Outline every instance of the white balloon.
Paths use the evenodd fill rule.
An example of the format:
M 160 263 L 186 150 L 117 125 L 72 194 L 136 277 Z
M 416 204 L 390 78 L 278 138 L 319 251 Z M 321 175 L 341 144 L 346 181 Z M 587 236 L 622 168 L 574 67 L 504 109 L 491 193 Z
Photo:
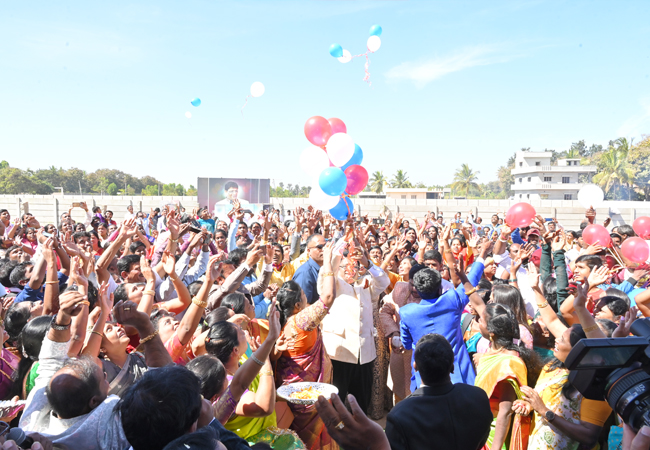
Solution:
M 343 52 L 343 56 L 337 58 L 339 62 L 343 63 L 347 63 L 351 61 L 352 57 L 351 53 L 347 50 L 344 49 Z
M 329 138 L 326 147 L 329 158 L 334 165 L 338 167 L 345 165 L 353 155 L 355 150 L 355 145 L 353 139 L 345 133 L 336 133 Z
M 193 116 L 192 115 L 191 112 L 187 111 L 185 114 L 185 117 L 189 119 Z
M 318 183 L 318 179 L 315 179 L 312 183 L 312 187 L 310 192 L 309 199 L 310 205 L 316 208 L 324 211 L 328 211 L 332 208 L 337 205 L 339 201 L 339 197 L 330 196 L 323 192 Z
M 578 200 L 583 207 L 587 209 L 591 207 L 596 208 L 601 207 L 604 200 L 604 193 L 602 189 L 598 186 L 594 184 L 587 184 L 582 187 L 578 193 Z
M 381 44 L 381 39 L 377 36 L 373 35 L 368 38 L 367 43 L 367 47 L 369 51 L 374 53 L 375 52 L 380 48 Z
M 264 94 L 265 90 L 265 89 L 264 85 L 260 82 L 254 82 L 251 86 L 250 91 L 252 96 L 255 97 L 260 97 Z
M 300 165 L 303 170 L 312 177 L 317 178 L 324 169 L 330 166 L 330 162 L 326 152 L 319 147 L 313 146 L 309 146 L 300 154 Z

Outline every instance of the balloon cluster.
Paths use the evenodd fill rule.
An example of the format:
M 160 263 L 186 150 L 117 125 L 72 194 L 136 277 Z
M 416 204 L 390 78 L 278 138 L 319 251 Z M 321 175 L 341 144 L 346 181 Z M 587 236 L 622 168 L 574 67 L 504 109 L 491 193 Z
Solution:
M 365 189 L 369 179 L 367 170 L 361 166 L 363 155 L 362 150 L 347 133 L 347 128 L 343 121 L 337 118 L 326 119 L 320 116 L 315 116 L 306 121 L 304 128 L 305 136 L 314 145 L 305 149 L 300 156 L 300 162 L 301 168 L 315 179 L 310 192 L 310 204 L 321 210 L 328 210 L 333 217 L 338 220 L 344 220 L 352 213 L 354 205 L 348 196 L 357 194 Z
M 352 56 L 352 55 L 349 51 L 344 49 L 341 45 L 335 43 L 330 46 L 329 51 L 330 55 L 338 59 L 342 63 L 348 63 L 354 58 L 364 56 L 366 57 L 365 72 L 364 80 L 370 84 L 369 77 L 370 79 L 369 66 L 370 63 L 368 53 L 375 53 L 381 46 L 381 41 L 380 36 L 382 33 L 382 27 L 378 25 L 373 25 L 369 32 L 370 36 L 367 41 L 367 52 L 357 55 Z

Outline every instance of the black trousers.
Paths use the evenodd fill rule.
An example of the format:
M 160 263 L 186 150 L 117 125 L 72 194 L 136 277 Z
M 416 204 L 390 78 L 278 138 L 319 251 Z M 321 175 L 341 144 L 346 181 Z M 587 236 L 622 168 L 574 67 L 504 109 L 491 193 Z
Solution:
M 333 384 L 338 388 L 340 397 L 344 404 L 348 394 L 354 395 L 363 412 L 366 413 L 371 399 L 373 375 L 373 362 L 362 364 L 345 363 L 340 361 L 332 360 L 333 370 Z

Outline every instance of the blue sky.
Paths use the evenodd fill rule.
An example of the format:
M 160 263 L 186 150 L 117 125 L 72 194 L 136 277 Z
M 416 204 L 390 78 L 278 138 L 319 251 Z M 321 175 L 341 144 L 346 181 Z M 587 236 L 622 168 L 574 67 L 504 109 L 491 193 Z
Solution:
M 647 1 L 354 1 L 154 1 L 133 2 L 0 2 L 0 157 L 18 168 L 77 167 L 90 171 L 111 168 L 195 186 L 197 176 L 267 177 L 287 183 L 310 184 L 310 178 L 299 168 L 298 157 L 307 144 L 302 125 L 311 116 L 339 117 L 347 124 L 348 132 L 365 152 L 364 167 L 391 176 L 398 167 L 407 171 L 410 180 L 441 185 L 452 181 L 454 171 L 464 162 L 479 172 L 482 183 L 496 179 L 496 170 L 518 148 L 563 150 L 580 139 L 605 145 L 619 136 L 637 137 L 650 131 L 650 30 Z M 370 25 L 382 25 L 382 48 L 371 56 L 371 88 L 363 82 L 363 58 L 342 65 L 328 54 L 328 45 L 337 42 L 354 54 L 363 53 Z M 251 99 L 241 115 L 240 111 L 252 82 L 261 81 L 267 89 L 263 97 Z M 188 102 L 198 96 L 203 104 L 196 109 Z

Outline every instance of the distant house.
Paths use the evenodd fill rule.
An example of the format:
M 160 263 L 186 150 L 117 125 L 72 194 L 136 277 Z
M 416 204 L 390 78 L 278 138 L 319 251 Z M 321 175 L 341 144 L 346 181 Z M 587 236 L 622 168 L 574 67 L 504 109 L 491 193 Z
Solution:
M 530 152 L 520 151 L 516 153 L 515 166 L 511 171 L 514 178 L 512 189 L 514 193 L 514 200 L 543 200 L 547 199 L 554 200 L 576 200 L 578 191 L 582 188 L 585 180 L 590 180 L 597 170 L 597 166 L 582 166 L 579 158 L 558 159 L 557 165 L 551 165 L 552 152 Z

